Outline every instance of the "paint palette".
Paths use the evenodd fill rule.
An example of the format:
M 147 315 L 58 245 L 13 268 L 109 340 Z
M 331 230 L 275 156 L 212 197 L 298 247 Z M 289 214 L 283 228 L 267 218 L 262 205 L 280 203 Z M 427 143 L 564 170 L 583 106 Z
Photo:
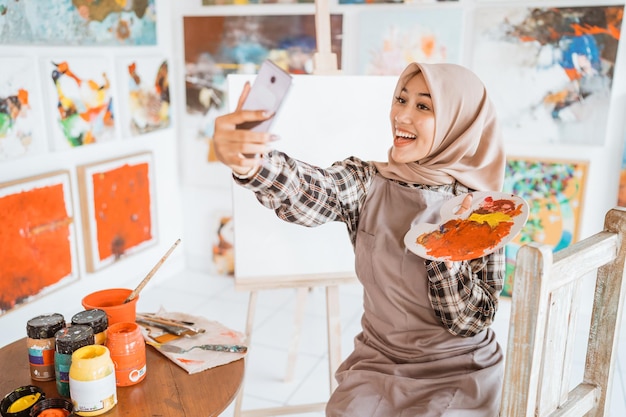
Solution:
M 460 261 L 478 258 L 492 253 L 513 239 L 521 230 L 528 218 L 529 210 L 527 202 L 520 197 L 509 193 L 487 192 L 472 192 L 473 197 L 470 209 L 461 214 L 456 214 L 463 200 L 467 194 L 457 196 L 446 202 L 441 209 L 441 222 L 437 224 L 421 223 L 413 225 L 404 237 L 405 247 L 422 258 L 439 261 Z

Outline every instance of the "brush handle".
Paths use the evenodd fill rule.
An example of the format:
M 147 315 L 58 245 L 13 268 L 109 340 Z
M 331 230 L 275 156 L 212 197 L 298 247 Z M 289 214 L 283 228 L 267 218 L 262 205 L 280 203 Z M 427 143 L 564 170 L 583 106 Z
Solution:
M 157 263 L 147 275 L 135 289 L 131 293 L 124 302 L 125 303 L 132 301 L 140 292 L 169 256 L 181 241 L 180 237 L 170 248 L 166 253 Z

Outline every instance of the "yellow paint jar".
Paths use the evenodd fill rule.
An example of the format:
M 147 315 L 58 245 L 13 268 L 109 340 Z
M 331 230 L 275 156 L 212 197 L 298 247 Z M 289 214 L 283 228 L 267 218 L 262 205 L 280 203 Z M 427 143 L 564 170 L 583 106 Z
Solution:
M 115 367 L 107 347 L 102 345 L 88 345 L 80 348 L 73 353 L 69 375 L 70 396 L 74 407 L 74 413 L 83 416 L 96 416 L 107 412 L 117 404 L 117 397 L 115 373 Z
M 100 309 L 92 309 L 90 310 L 86 310 L 75 314 L 71 319 L 72 325 L 86 325 L 92 327 L 95 339 L 95 344 L 101 345 L 105 345 L 108 325 L 108 319 L 105 311 Z

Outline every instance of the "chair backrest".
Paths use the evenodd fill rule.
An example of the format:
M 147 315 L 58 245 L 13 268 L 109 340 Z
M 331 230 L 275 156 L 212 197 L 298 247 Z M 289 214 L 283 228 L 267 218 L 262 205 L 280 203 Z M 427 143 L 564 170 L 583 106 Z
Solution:
M 609 416 L 608 408 L 624 297 L 624 267 L 626 256 L 626 209 L 618 207 L 606 213 L 604 230 L 555 253 L 549 246 L 533 243 L 521 247 L 518 252 L 515 269 L 501 411 L 501 417 L 550 416 Z M 595 284 L 583 380 L 572 381 L 573 348 L 575 343 L 577 315 L 580 304 L 582 283 L 595 277 Z

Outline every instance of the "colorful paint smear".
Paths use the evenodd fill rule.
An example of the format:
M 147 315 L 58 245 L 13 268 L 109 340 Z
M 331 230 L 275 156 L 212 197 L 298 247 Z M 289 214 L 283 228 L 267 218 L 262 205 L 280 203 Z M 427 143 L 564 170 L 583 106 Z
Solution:
M 123 257 L 131 254 L 155 241 L 154 220 L 152 196 L 152 167 L 150 153 L 106 162 L 88 167 L 81 167 L 80 171 L 83 203 L 86 209 L 90 226 L 88 233 L 86 247 L 92 250 L 87 264 L 89 270 L 94 270 L 117 261 Z
M 624 6 L 525 8 L 485 8 L 477 11 L 475 48 L 473 54 L 473 68 L 486 84 L 497 108 L 505 139 L 522 143 L 561 143 L 602 145 L 605 141 L 606 127 L 617 52 L 621 33 Z
M 108 72 L 105 68 L 106 62 L 80 59 L 70 61 L 66 60 L 51 61 L 50 66 L 50 78 L 54 87 L 54 103 L 58 125 L 57 136 L 63 136 L 57 142 L 57 147 L 66 148 L 92 144 L 113 139 L 115 123 L 113 113 L 113 99 L 111 95 L 111 86 Z
M 146 58 L 139 58 L 125 64 L 128 83 L 128 89 L 127 102 L 130 120 L 130 131 L 132 135 L 137 135 L 168 127 L 170 123 L 170 100 L 168 64 L 166 60 L 154 60 Z
M 459 261 L 473 259 L 481 257 L 500 244 L 510 233 L 515 223 L 514 218 L 522 214 L 522 204 L 517 205 L 512 199 L 495 199 L 487 196 L 480 204 L 467 218 L 460 218 L 447 220 L 436 230 L 419 235 L 415 242 L 424 247 L 428 255 L 437 258 Z
M 29 180 L 12 184 L 3 184 L 0 189 L 0 247 L 4 249 L 0 253 L 0 313 L 3 313 L 60 284 L 76 277 L 74 233 L 75 228 L 69 192 L 69 174 L 63 173 Z
M 522 245 L 532 242 L 552 245 L 554 252 L 564 248 L 577 241 L 584 194 L 584 186 L 586 179 L 587 163 L 571 161 L 545 161 L 513 159 L 507 161 L 504 191 L 518 195 L 526 200 L 529 205 L 529 218 L 517 237 L 505 246 L 507 268 L 505 286 L 502 294 L 510 297 L 512 289 L 512 280 L 517 252 Z
M 7 45 L 13 44 L 24 45 L 111 45 L 115 46 L 130 45 L 156 45 L 156 13 L 155 0 L 130 1 L 108 0 L 57 0 L 53 1 L 37 0 L 20 1 L 10 0 L 0 0 L 0 44 Z

